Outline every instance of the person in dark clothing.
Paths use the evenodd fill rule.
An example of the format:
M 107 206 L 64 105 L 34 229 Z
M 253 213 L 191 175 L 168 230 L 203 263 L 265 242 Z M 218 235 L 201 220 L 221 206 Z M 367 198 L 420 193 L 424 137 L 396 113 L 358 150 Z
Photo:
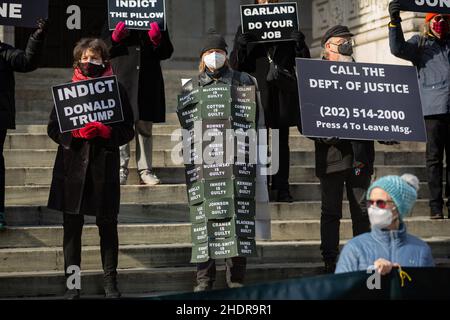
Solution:
M 390 47 L 392 54 L 399 58 L 411 61 L 418 70 L 423 112 L 425 119 L 427 133 L 428 137 L 426 155 L 426 160 L 430 200 L 429 204 L 431 219 L 443 219 L 444 201 L 443 197 L 444 155 L 447 161 L 445 194 L 447 198 L 446 206 L 450 217 L 450 124 L 450 64 L 449 60 L 450 52 L 450 15 L 431 13 L 426 15 L 424 33 L 420 35 L 414 35 L 410 40 L 405 41 L 401 24 L 400 9 L 400 1 L 394 0 L 389 5 L 389 11 L 391 20 L 389 24 L 389 35 Z
M 136 133 L 136 155 L 137 167 L 142 185 L 156 185 L 160 183 L 159 178 L 154 174 L 152 166 L 152 156 L 153 146 L 152 133 L 153 123 L 165 123 L 166 109 L 164 82 L 160 62 L 171 57 L 174 50 L 168 31 L 161 31 L 157 23 L 152 22 L 150 31 L 128 30 L 123 22 L 120 22 L 113 32 L 105 32 L 104 39 L 109 45 L 110 49 L 111 65 L 120 82 L 124 84 L 133 109 Z M 125 184 L 129 173 L 128 166 L 130 158 L 130 147 L 128 144 L 120 147 L 121 159 L 121 167 L 120 174 L 121 184 Z
M 14 72 L 20 72 L 22 73 L 31 72 L 37 69 L 43 46 L 46 30 L 47 21 L 40 19 L 36 27 L 38 27 L 30 37 L 25 51 L 20 50 L 13 47 L 0 41 L 0 230 L 4 229 L 6 225 L 5 216 L 5 164 L 3 154 L 3 149 L 6 136 L 8 129 L 15 129 L 15 85 Z
M 316 174 L 320 181 L 322 206 L 321 219 L 321 249 L 326 273 L 334 273 L 339 252 L 339 239 L 340 221 L 342 217 L 342 208 L 344 185 L 350 206 L 351 217 L 353 225 L 353 235 L 357 236 L 370 231 L 370 224 L 368 216 L 365 196 L 371 182 L 371 177 L 374 171 L 374 163 L 375 153 L 373 141 L 354 141 L 335 138 L 325 138 L 323 139 L 315 139 L 316 161 Z M 349 62 L 353 61 L 353 48 L 352 39 L 353 35 L 346 26 L 335 26 L 327 31 L 322 39 L 323 59 L 333 61 L 340 61 Z
M 291 32 L 292 41 L 257 44 L 252 34 L 248 33 L 242 34 L 241 25 L 236 32 L 233 51 L 230 56 L 231 67 L 236 70 L 249 73 L 257 79 L 261 93 L 267 127 L 279 130 L 279 171 L 272 178 L 271 188 L 277 192 L 277 202 L 293 202 L 289 186 L 290 157 L 289 142 L 289 127 L 296 127 L 300 122 L 300 114 L 298 92 L 295 77 L 295 58 L 310 58 L 310 52 L 305 42 L 305 35 L 300 31 Z M 275 66 L 291 75 L 292 86 L 285 86 L 274 76 Z M 268 2 L 259 0 L 254 3 L 264 4 Z M 273 4 L 279 1 L 268 1 Z
M 97 122 L 87 124 L 84 128 L 61 134 L 55 109 L 53 108 L 48 126 L 48 136 L 59 145 L 54 167 L 48 204 L 48 208 L 63 212 L 64 221 L 64 233 L 63 246 L 66 277 L 69 266 L 81 266 L 81 238 L 84 221 L 84 215 L 96 216 L 96 223 L 99 229 L 101 254 L 104 273 L 104 281 L 105 297 L 110 298 L 120 298 L 120 293 L 117 288 L 118 243 L 117 220 L 120 203 L 120 192 L 119 173 L 120 165 L 119 146 L 124 145 L 134 138 L 133 121 L 133 115 L 126 91 L 120 83 L 120 93 L 124 118 L 123 122 L 107 125 Z M 112 69 L 108 62 L 108 50 L 106 44 L 100 39 L 87 38 L 79 41 L 74 50 L 74 73 L 72 81 L 76 82 L 113 74 Z M 77 289 L 69 289 L 66 293 L 66 299 L 74 299 L 79 298 L 81 292 Z

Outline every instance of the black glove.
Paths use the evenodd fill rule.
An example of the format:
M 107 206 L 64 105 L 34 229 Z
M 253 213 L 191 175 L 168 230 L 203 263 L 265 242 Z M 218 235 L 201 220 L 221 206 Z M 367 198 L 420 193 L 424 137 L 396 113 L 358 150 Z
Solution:
M 43 40 L 47 31 L 47 20 L 43 19 L 39 19 L 37 22 L 37 28 L 33 34 L 33 38 L 36 40 Z
M 398 0 L 392 0 L 389 4 L 389 10 L 390 18 L 392 23 L 398 23 L 402 21 L 401 17 L 400 16 L 400 8 L 401 6 Z
M 380 144 L 390 146 L 397 145 L 401 144 L 399 142 L 395 141 L 378 141 Z
M 250 42 L 254 42 L 257 41 L 257 38 L 254 34 L 250 33 L 243 33 L 238 37 L 237 42 L 240 47 L 245 48 Z

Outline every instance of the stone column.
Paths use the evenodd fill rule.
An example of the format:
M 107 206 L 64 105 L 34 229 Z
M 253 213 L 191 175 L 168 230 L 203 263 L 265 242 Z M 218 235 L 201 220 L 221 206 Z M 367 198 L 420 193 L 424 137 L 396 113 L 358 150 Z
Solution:
M 2 42 L 14 45 L 14 27 L 6 26 L 0 26 L 0 39 Z
M 389 0 L 313 0 L 312 6 L 313 28 L 313 46 L 312 54 L 314 58 L 319 58 L 321 54 L 320 39 L 329 27 L 339 24 L 347 25 L 355 35 L 356 46 L 355 51 L 355 59 L 360 62 L 375 63 L 404 64 L 409 64 L 403 60 L 395 58 L 390 52 L 388 37 L 388 27 L 389 19 L 388 6 Z M 403 20 L 402 25 L 405 34 L 405 38 L 408 39 L 414 34 L 418 32 L 422 29 L 423 21 L 423 14 L 408 12 L 402 12 L 401 15 Z

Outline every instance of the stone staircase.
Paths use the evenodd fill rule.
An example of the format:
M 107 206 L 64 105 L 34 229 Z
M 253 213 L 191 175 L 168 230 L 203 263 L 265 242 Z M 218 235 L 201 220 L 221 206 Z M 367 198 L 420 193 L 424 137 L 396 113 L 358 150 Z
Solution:
M 40 101 L 37 78 L 42 77 L 45 85 L 50 84 L 51 70 L 45 70 L 30 80 L 23 77 L 17 96 L 19 115 L 23 117 L 16 131 L 9 132 L 5 146 L 5 154 L 7 170 L 6 183 L 7 218 L 10 228 L 0 234 L 0 298 L 21 297 L 42 297 L 59 296 L 64 293 L 65 281 L 63 274 L 63 266 L 61 214 L 46 209 L 52 169 L 57 147 L 46 135 L 45 119 L 49 110 L 39 109 L 45 99 L 29 109 L 20 103 L 22 97 L 30 103 L 32 92 L 36 92 L 36 101 Z M 171 139 L 172 132 L 178 128 L 176 115 L 171 113 L 166 124 L 155 126 L 155 142 L 154 161 L 155 169 L 164 184 L 153 187 L 143 187 L 138 185 L 137 175 L 133 169 L 127 185 L 122 187 L 122 205 L 119 220 L 120 253 L 119 260 L 119 286 L 126 296 L 192 291 L 196 267 L 190 264 L 190 229 L 183 167 L 171 158 L 171 148 L 178 142 Z M 272 241 L 258 242 L 258 257 L 249 260 L 247 283 L 259 283 L 318 274 L 321 270 L 320 241 L 320 194 L 319 185 L 314 173 L 314 155 L 312 142 L 291 130 L 291 173 L 292 193 L 296 201 L 292 204 L 274 203 L 270 205 L 272 217 Z M 426 175 L 424 164 L 423 144 L 410 143 L 392 147 L 377 145 L 376 175 L 415 173 L 422 181 L 419 200 L 411 217 L 406 220 L 411 233 L 425 239 L 431 246 L 435 257 L 440 265 L 449 265 L 450 253 L 450 220 L 432 221 L 428 218 Z M 83 294 L 97 295 L 102 293 L 102 279 L 98 231 L 91 218 L 87 218 L 83 236 L 82 282 Z M 348 206 L 345 202 L 341 233 L 342 244 L 352 237 Z M 224 267 L 220 264 L 216 288 L 224 288 Z M 67 80 L 68 76 L 62 71 L 52 78 L 54 84 Z M 135 168 L 135 162 L 133 158 L 130 163 Z M 176 94 L 174 89 L 168 93 Z

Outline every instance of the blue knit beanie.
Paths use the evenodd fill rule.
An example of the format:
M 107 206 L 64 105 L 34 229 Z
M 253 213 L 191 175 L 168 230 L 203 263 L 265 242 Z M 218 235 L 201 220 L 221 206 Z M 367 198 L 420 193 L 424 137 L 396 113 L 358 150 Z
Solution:
M 385 191 L 392 199 L 402 219 L 408 214 L 411 213 L 417 199 L 417 193 L 419 189 L 419 179 L 415 176 L 410 174 L 406 174 L 402 176 L 388 176 L 381 178 L 373 183 L 370 187 L 367 194 L 368 200 L 373 189 L 379 188 Z

